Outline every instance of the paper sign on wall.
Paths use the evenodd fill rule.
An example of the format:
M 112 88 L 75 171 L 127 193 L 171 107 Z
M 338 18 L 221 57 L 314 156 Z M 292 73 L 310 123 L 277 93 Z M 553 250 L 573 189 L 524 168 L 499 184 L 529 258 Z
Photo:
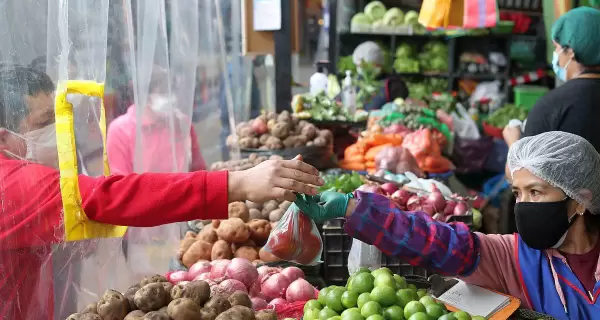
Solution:
M 253 29 L 256 31 L 271 31 L 280 30 L 282 22 L 281 5 L 281 0 L 253 0 Z

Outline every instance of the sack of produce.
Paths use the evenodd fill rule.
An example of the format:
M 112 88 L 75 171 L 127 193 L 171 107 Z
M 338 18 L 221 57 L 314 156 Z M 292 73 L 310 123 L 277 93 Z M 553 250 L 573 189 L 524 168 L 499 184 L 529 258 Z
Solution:
M 292 204 L 271 233 L 263 249 L 280 259 L 304 265 L 314 265 L 320 262 L 323 247 L 323 243 L 316 225 L 314 221 L 307 216 L 294 204 Z
M 493 138 L 488 136 L 485 136 L 478 139 L 468 139 L 457 137 L 455 139 L 453 157 L 453 162 L 456 166 L 456 172 L 463 173 L 481 172 L 494 145 Z
M 405 136 L 402 147 L 409 150 L 416 160 L 421 170 L 431 173 L 441 173 L 453 170 L 455 166 L 448 159 L 442 156 L 440 147 L 431 130 L 427 129 L 421 129 L 409 134 Z

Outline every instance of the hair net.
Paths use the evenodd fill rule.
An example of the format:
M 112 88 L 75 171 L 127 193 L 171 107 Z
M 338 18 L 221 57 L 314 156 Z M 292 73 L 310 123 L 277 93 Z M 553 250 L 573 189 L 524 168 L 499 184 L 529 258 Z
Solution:
M 552 39 L 562 46 L 571 48 L 575 55 L 576 60 L 584 65 L 591 66 L 596 66 L 600 65 L 600 38 L 597 34 L 600 29 L 600 10 L 588 7 L 580 7 L 571 10 L 561 16 L 552 26 L 551 35 Z
M 354 50 L 353 55 L 353 61 L 355 65 L 359 67 L 362 62 L 370 63 L 374 64 L 378 66 L 382 66 L 385 62 L 385 57 L 383 51 L 380 46 L 376 43 L 372 41 L 366 41 L 361 44 Z
M 522 138 L 510 147 L 507 160 L 511 176 L 519 169 L 525 169 L 552 185 L 561 189 L 571 198 L 582 204 L 591 212 L 600 213 L 600 162 L 600 155 L 590 143 L 582 137 L 569 133 L 557 131 L 551 131 L 534 136 Z

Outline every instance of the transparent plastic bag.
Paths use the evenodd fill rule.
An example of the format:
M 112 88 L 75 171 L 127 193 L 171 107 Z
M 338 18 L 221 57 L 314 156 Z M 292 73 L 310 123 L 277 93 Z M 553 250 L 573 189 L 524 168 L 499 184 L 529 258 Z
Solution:
M 280 259 L 304 265 L 317 265 L 320 261 L 323 249 L 323 242 L 315 222 L 306 215 L 293 203 L 285 213 L 271 233 L 266 244 L 263 249 Z
M 348 258 L 348 268 L 349 274 L 353 274 L 361 268 L 364 267 L 373 270 L 377 269 L 381 267 L 382 254 L 380 250 L 376 247 L 368 244 L 356 239 L 353 239 L 351 249 Z

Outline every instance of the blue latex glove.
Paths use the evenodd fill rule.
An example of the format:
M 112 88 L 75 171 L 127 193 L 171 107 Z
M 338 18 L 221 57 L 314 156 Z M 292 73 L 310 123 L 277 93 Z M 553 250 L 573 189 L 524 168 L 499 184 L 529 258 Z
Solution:
M 295 203 L 300 209 L 303 212 L 316 222 L 320 223 L 337 218 L 345 217 L 349 199 L 354 197 L 352 193 L 346 194 L 330 191 L 326 191 L 315 196 L 303 195 L 297 195 Z

